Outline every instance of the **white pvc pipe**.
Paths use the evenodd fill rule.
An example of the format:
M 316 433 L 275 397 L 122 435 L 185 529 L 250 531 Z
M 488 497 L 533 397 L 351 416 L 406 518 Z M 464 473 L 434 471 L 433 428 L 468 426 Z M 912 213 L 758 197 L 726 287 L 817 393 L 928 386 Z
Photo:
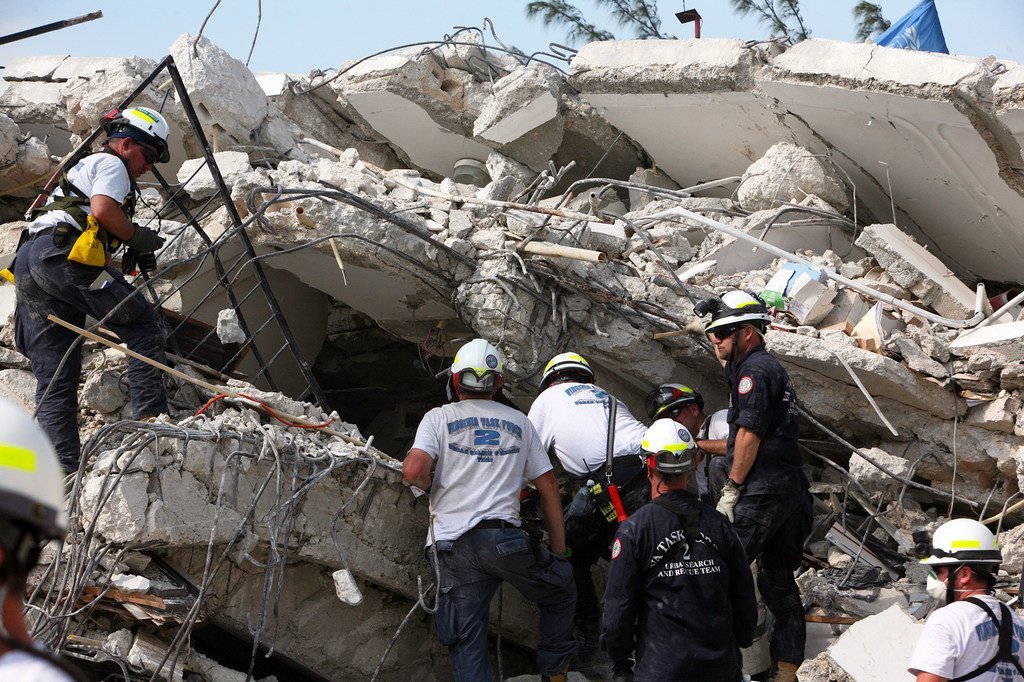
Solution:
M 604 262 L 607 258 L 605 253 L 598 251 L 566 246 L 546 242 L 532 241 L 525 244 L 522 251 L 527 254 L 558 257 L 566 258 L 588 262 L 597 263 Z

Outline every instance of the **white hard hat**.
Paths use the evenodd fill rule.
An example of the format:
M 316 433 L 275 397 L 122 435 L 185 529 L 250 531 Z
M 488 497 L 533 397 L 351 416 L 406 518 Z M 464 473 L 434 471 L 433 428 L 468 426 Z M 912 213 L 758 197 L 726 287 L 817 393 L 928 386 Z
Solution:
M 496 347 L 483 339 L 474 339 L 460 348 L 455 357 L 450 370 L 455 386 L 465 392 L 476 393 L 492 393 L 500 387 L 503 375 L 503 362 L 501 354 Z
M 761 298 L 749 292 L 741 290 L 733 290 L 718 298 L 705 299 L 695 306 L 695 312 L 699 317 L 711 313 L 711 320 L 705 327 L 705 332 L 710 332 L 715 329 L 737 326 L 743 323 L 769 323 L 771 319 L 767 306 Z
M 568 352 L 557 355 L 550 360 L 545 367 L 542 377 L 541 384 L 541 390 L 544 390 L 559 374 L 569 371 L 580 372 L 587 376 L 591 382 L 594 377 L 594 373 L 587 360 L 577 353 L 572 352 Z
M 978 521 L 971 519 L 962 518 L 951 520 L 941 525 L 932 536 L 930 555 L 919 563 L 934 566 L 968 564 L 989 564 L 998 565 L 1002 563 L 1002 557 L 996 538 L 990 530 Z
M 103 123 L 104 129 L 108 135 L 115 136 L 119 133 L 126 134 L 132 138 L 157 148 L 159 155 L 156 162 L 164 163 L 170 160 L 168 144 L 169 127 L 164 117 L 158 112 L 152 109 L 144 107 L 134 107 L 121 110 L 114 110 L 105 117 Z
M 685 473 L 695 469 L 697 465 L 697 450 L 695 441 L 687 429 L 673 419 L 663 418 L 657 420 L 647 429 L 642 438 L 640 457 L 646 464 L 662 474 L 673 475 Z
M 34 529 L 41 538 L 60 538 L 66 533 L 68 518 L 64 503 L 64 473 L 49 439 L 28 413 L 7 399 L 0 397 L 0 520 L 7 521 Z

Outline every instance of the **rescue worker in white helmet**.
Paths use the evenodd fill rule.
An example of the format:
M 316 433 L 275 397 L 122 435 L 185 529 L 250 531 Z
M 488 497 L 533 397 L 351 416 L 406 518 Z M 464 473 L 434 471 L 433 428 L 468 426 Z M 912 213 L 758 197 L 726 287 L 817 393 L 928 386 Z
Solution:
M 947 680 L 973 680 L 977 682 L 1001 682 L 1005 680 L 1024 680 L 1024 620 L 994 596 L 995 577 L 1003 558 L 992 531 L 973 519 L 953 519 L 941 525 L 934 533 L 929 547 L 921 547 L 929 555 L 920 562 L 930 569 L 927 587 L 929 593 L 941 606 L 930 615 L 911 656 L 908 669 L 918 682 L 943 682 Z
M 718 410 L 709 417 L 704 413 L 704 399 L 700 392 L 684 384 L 663 384 L 648 394 L 644 404 L 650 419 L 669 418 L 684 426 L 688 432 L 695 435 L 695 442 L 700 454 L 700 462 L 695 471 L 697 496 L 702 502 L 713 506 L 717 503 L 720 491 L 728 477 L 728 472 L 725 468 L 725 457 L 729 430 L 727 409 Z M 742 648 L 743 672 L 755 681 L 767 680 L 771 667 L 769 622 L 765 604 L 754 586 L 757 599 L 757 624 L 752 645 Z M 757 574 L 758 566 L 756 560 L 750 567 L 753 575 Z
M 450 369 L 453 386 L 459 400 L 430 410 L 420 422 L 413 445 L 403 463 L 403 476 L 409 484 L 429 492 L 432 527 L 427 536 L 427 558 L 438 575 L 439 601 L 434 620 L 439 641 L 447 647 L 456 680 L 492 680 L 492 673 L 487 651 L 488 605 L 502 581 L 507 581 L 541 609 L 537 659 L 543 679 L 563 680 L 576 650 L 572 620 L 575 598 L 571 567 L 565 557 L 565 539 L 559 492 L 551 464 L 532 425 L 522 412 L 491 400 L 503 383 L 503 364 L 499 350 L 483 339 L 474 339 L 459 350 Z M 520 519 L 520 489 L 525 481 L 531 481 L 539 493 L 541 510 L 550 539 L 550 549 L 524 528 Z
M 0 397 L 0 680 L 32 682 L 67 682 L 74 679 L 84 679 L 70 666 L 34 642 L 30 636 L 24 616 L 25 585 L 28 574 L 37 564 L 41 547 L 49 540 L 63 537 L 67 527 L 67 515 L 64 505 L 63 473 L 48 439 L 27 413 L 6 399 Z
M 704 682 L 739 682 L 742 678 L 740 647 L 749 645 L 756 622 L 753 581 L 742 545 L 725 517 L 687 491 L 690 477 L 698 465 L 699 453 L 687 428 L 664 417 L 654 422 L 644 435 L 640 458 L 644 466 L 652 500 L 621 524 L 613 544 L 605 594 L 605 632 L 602 643 L 613 661 L 616 676 L 628 678 L 631 657 L 635 657 L 634 675 L 637 680 L 700 680 Z
M 750 561 L 758 560 L 758 587 L 767 607 L 776 618 L 771 643 L 776 682 L 795 682 L 797 669 L 804 659 L 806 632 L 803 604 L 793 574 L 801 564 L 803 545 L 811 530 L 812 503 L 797 444 L 799 433 L 796 394 L 786 370 L 764 348 L 764 336 L 771 318 L 764 301 L 750 292 L 737 290 L 698 303 L 694 310 L 700 316 L 711 314 L 711 321 L 705 326 L 718 358 L 723 361 L 730 386 L 729 429 L 725 467 L 728 474 L 716 508 L 731 520 Z
M 69 471 L 77 469 L 80 455 L 80 441 L 77 426 L 78 382 L 81 371 L 81 350 L 72 351 L 58 374 L 63 355 L 81 338 L 76 333 L 47 319 L 50 314 L 81 327 L 88 316 L 101 321 L 136 352 L 163 363 L 166 334 L 157 313 L 111 264 L 111 257 L 123 244 L 140 254 L 152 254 L 165 242 L 154 230 L 132 223 L 138 192 L 136 180 L 156 163 L 168 161 L 168 124 L 158 112 L 141 106 L 109 113 L 103 123 L 107 137 L 100 152 L 88 155 L 64 174 L 45 205 L 37 210 L 23 237 L 14 265 L 16 291 L 15 338 L 18 350 L 29 358 L 36 381 L 37 418 L 54 445 L 63 467 Z M 130 358 L 127 372 L 134 419 L 167 413 L 167 399 L 160 370 Z
M 645 400 L 645 408 L 650 419 L 669 418 L 683 425 L 695 438 L 696 446 L 702 451 L 701 465 L 696 472 L 696 486 L 700 500 L 710 504 L 717 502 L 717 494 L 726 478 L 724 471 L 719 471 L 717 476 L 712 477 L 712 466 L 721 470 L 724 465 L 728 434 L 727 409 L 718 410 L 709 416 L 704 413 L 704 400 L 701 393 L 683 384 L 671 383 L 660 385 L 649 393 Z M 711 495 L 710 480 L 718 481 L 718 489 L 714 490 L 715 495 Z
M 645 426 L 632 415 L 624 404 L 594 383 L 594 373 L 587 360 L 574 351 L 555 355 L 547 364 L 542 376 L 540 393 L 527 414 L 540 435 L 542 446 L 554 454 L 572 481 L 577 500 L 589 499 L 589 503 L 570 504 L 565 517 L 567 539 L 577 594 L 575 620 L 580 636 L 580 649 L 577 669 L 585 673 L 598 674 L 607 669 L 610 662 L 600 649 L 600 605 L 590 568 L 602 557 L 606 557 L 617 526 L 614 513 L 611 521 L 601 510 L 607 486 L 607 463 L 610 445 L 612 458 L 612 483 L 617 486 L 625 512 L 630 513 L 648 500 L 649 493 L 641 464 L 637 458 Z M 597 490 L 596 494 L 588 496 L 587 490 Z

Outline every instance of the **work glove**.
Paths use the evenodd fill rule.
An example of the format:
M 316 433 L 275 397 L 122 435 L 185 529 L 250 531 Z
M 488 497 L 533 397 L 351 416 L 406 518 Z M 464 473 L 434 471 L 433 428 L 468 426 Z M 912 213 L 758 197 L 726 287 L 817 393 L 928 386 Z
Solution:
M 138 268 L 143 272 L 148 273 L 155 271 L 157 267 L 157 260 L 154 253 L 139 253 L 137 259 Z
M 742 492 L 743 486 L 737 484 L 729 478 L 723 487 L 720 499 L 715 509 L 726 516 L 730 522 L 734 522 L 734 509 Z
M 125 243 L 140 254 L 148 254 L 152 253 L 163 246 L 165 240 L 157 234 L 154 230 L 135 224 L 135 232 L 131 239 L 127 240 Z

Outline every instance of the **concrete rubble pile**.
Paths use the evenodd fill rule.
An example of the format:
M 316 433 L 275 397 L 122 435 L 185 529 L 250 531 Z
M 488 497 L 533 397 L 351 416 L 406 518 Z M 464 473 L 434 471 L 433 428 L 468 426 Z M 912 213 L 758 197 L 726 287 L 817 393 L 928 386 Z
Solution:
M 404 343 L 424 345 L 441 330 L 451 339 L 484 336 L 504 351 L 512 399 L 527 406 L 548 357 L 576 349 L 596 366 L 598 381 L 642 416 L 641 399 L 652 386 L 673 380 L 698 388 L 712 410 L 727 406 L 727 387 L 692 312 L 695 301 L 739 287 L 761 294 L 779 311 L 766 342 L 793 378 L 803 409 L 807 470 L 819 501 L 801 587 L 807 607 L 827 616 L 876 617 L 891 606 L 920 619 L 930 607 L 913 554 L 912 530 L 932 530 L 949 512 L 999 520 L 1008 586 L 1024 560 L 1024 515 L 1015 504 L 1024 488 L 1024 306 L 1010 304 L 1024 284 L 1018 265 L 1024 260 L 1024 64 L 812 40 L 786 50 L 729 40 L 627 41 L 588 44 L 572 61 L 569 72 L 496 50 L 469 32 L 429 50 L 401 50 L 305 76 L 253 73 L 206 39 L 183 36 L 170 46 L 239 213 L 310 362 L 331 346 L 338 314 L 356 316 Z M 370 676 L 385 654 L 388 677 L 432 669 L 443 679 L 444 657 L 422 612 L 386 647 L 430 580 L 422 549 L 428 514 L 402 487 L 397 460 L 326 434 L 286 427 L 237 400 L 191 417 L 209 396 L 176 379 L 170 418 L 151 425 L 125 423 L 127 399 L 119 353 L 93 348 L 82 387 L 83 429 L 97 435 L 76 490 L 86 545 L 124 548 L 117 559 L 94 564 L 84 586 L 160 598 L 161 577 L 146 576 L 152 553 L 205 591 L 195 613 L 246 640 L 258 639 L 296 667 L 332 679 Z M 26 180 L 42 174 L 157 65 L 139 58 L 84 59 L 60 56 L 14 60 L 0 88 L 0 191 L 27 198 Z M 167 309 L 186 315 L 209 293 L 210 266 L 196 279 L 195 264 L 207 245 L 181 222 L 143 211 L 171 239 L 159 255 Z M 137 612 L 94 619 L 80 635 L 106 641 L 105 651 L 153 670 L 172 641 L 136 606 Z M 173 97 L 162 109 L 180 132 L 171 143 L 177 181 L 192 208 L 219 192 Z M 0 388 L 31 406 L 34 383 L 7 323 L 0 336 Z M 509 592 L 499 625 L 513 647 L 531 645 L 533 611 Z M 316 407 L 264 390 L 244 388 L 282 411 L 324 420 Z M 227 304 L 198 316 L 227 342 L 240 332 Z M 331 576 L 346 569 L 356 576 L 361 604 L 339 605 Z M 805 664 L 807 679 L 844 679 L 843 666 L 826 654 Z M 204 679 L 229 679 L 198 651 L 178 663 Z M 214 239 L 234 228 L 224 207 L 204 216 L 201 227 Z M 156 82 L 137 101 L 160 107 L 166 85 Z M 0 238 L 15 242 L 22 223 L 8 223 Z M 224 569 L 211 576 L 209 556 L 224 558 Z M 0 298 L 9 313 L 12 287 L 3 287 Z M 188 610 L 162 622 L 188 624 Z M 355 425 L 332 426 L 362 440 Z

